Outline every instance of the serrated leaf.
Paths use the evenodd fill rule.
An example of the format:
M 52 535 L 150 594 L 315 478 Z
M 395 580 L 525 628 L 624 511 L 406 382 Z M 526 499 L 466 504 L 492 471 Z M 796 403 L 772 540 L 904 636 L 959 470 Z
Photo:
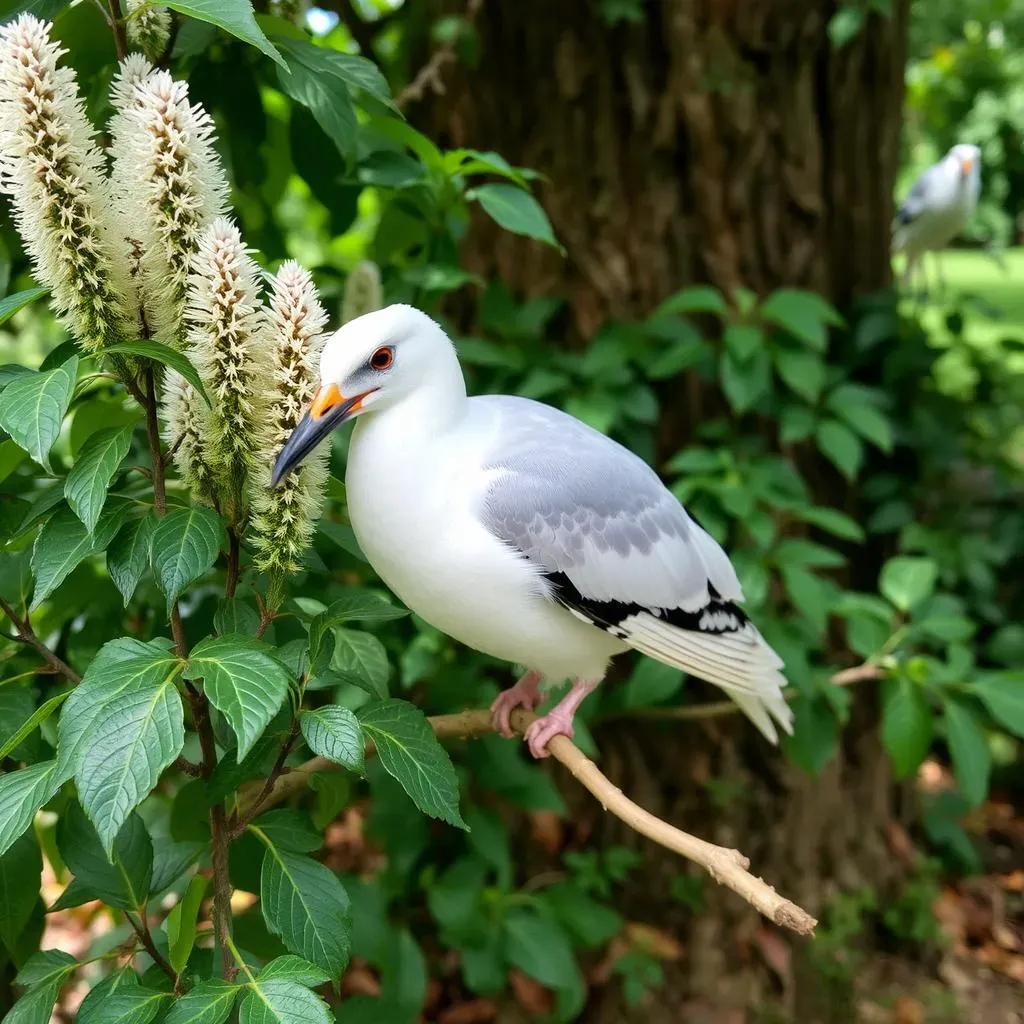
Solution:
M 268 981 L 257 981 L 250 984 L 240 1007 L 239 1024 L 334 1024 L 334 1019 L 327 1005 L 313 992 L 291 980 L 282 978 L 273 978 Z
M 194 875 L 189 881 L 181 898 L 168 915 L 165 927 L 168 940 L 168 959 L 177 974 L 182 974 L 195 943 L 197 928 L 197 918 L 209 879 L 202 875 Z
M 30 608 L 34 610 L 53 593 L 74 569 L 88 557 L 105 549 L 119 530 L 128 512 L 127 503 L 112 498 L 92 534 L 78 516 L 67 506 L 61 507 L 44 525 L 37 536 L 32 550 L 32 565 L 36 583 Z
M 130 426 L 105 429 L 92 436 L 83 447 L 65 482 L 64 493 L 70 507 L 85 525 L 90 534 L 94 530 L 106 500 L 107 492 L 114 475 L 130 448 L 134 428 Z
M 10 953 L 14 954 L 18 937 L 28 923 L 39 897 L 42 867 L 42 855 L 34 834 L 26 833 L 20 836 L 0 858 L 0 939 Z
M 283 67 L 284 62 L 280 54 L 263 32 L 256 21 L 251 0 L 162 0 L 162 5 L 180 13 L 215 26 L 256 48 Z
M 58 823 L 57 844 L 63 860 L 76 879 L 90 890 L 92 896 L 117 909 L 137 911 L 144 907 L 150 891 L 153 866 L 153 846 L 143 822 L 137 813 L 130 814 L 113 844 L 112 856 L 108 858 L 96 830 L 78 803 L 72 803 L 63 813 Z
M 898 779 L 907 778 L 917 769 L 929 751 L 934 733 L 933 716 L 921 688 L 906 679 L 901 679 L 887 689 L 883 710 L 883 724 L 882 735 L 883 743 L 893 761 Z
M 59 993 L 67 978 L 79 965 L 77 959 L 60 950 L 47 950 L 31 956 L 15 979 L 18 983 L 30 987 L 29 991 L 22 995 L 4 1018 L 4 1024 L 48 1024 Z
M 207 844 L 192 840 L 177 842 L 168 835 L 153 834 L 154 862 L 151 889 L 153 895 L 159 895 L 181 876 L 190 867 L 195 863 L 207 848 Z
M 104 354 L 124 353 L 139 358 L 157 362 L 176 371 L 194 388 L 209 407 L 210 401 L 198 372 L 184 353 L 168 345 L 155 341 L 140 341 L 109 346 L 103 350 Z
M 364 763 L 364 741 L 359 721 L 350 709 L 337 706 L 326 706 L 313 710 L 303 711 L 300 716 L 300 724 L 303 737 L 310 748 L 315 754 L 333 761 L 354 772 L 362 772 Z
M 334 631 L 335 645 L 331 666 L 346 680 L 358 686 L 375 697 L 384 698 L 388 697 L 388 664 L 386 650 L 378 638 L 365 632 L 336 627 Z
M 91 1001 L 87 1008 L 83 1003 L 83 1008 L 76 1018 L 76 1024 L 149 1024 L 165 1006 L 176 998 L 169 992 L 162 992 L 141 986 L 128 984 L 108 994 L 101 1000 Z
M 162 1024 L 223 1024 L 230 1014 L 237 996 L 245 991 L 243 987 L 220 979 L 214 979 L 201 982 L 188 992 L 176 999 L 167 1015 L 163 1019 Z
M 823 353 L 827 347 L 829 325 L 840 326 L 843 321 L 834 308 L 822 298 L 812 293 L 790 289 L 779 289 L 771 294 L 760 307 L 759 312 L 762 319 L 780 327 L 792 336 Z
M 352 922 L 349 898 L 337 876 L 323 865 L 309 858 L 276 849 L 268 842 L 261 873 L 261 909 L 269 930 L 280 937 L 288 949 L 324 970 L 334 979 L 338 979 L 348 963 Z
M 834 419 L 823 420 L 818 426 L 815 435 L 818 448 L 836 467 L 851 482 L 857 475 L 863 462 L 863 445 L 859 438 L 847 427 Z
M 60 722 L 58 751 L 73 769 L 81 803 L 95 825 L 108 855 L 128 814 L 153 790 L 161 774 L 180 753 L 184 742 L 183 708 L 175 683 L 183 664 L 163 649 L 150 647 L 143 655 L 113 662 L 96 658 L 66 704 Z
M 365 736 L 374 742 L 380 762 L 388 773 L 396 779 L 421 811 L 461 828 L 466 828 L 459 810 L 458 782 L 448 754 L 437 740 L 422 711 L 405 701 L 390 699 L 361 708 L 358 714 Z
M 38 810 L 54 796 L 68 776 L 61 774 L 56 759 L 37 764 L 0 776 L 0 855 L 4 854 L 12 845 L 30 826 Z
M 693 313 L 712 313 L 726 320 L 731 314 L 729 307 L 721 292 L 717 289 L 706 285 L 700 285 L 687 288 L 671 296 L 658 307 L 652 315 L 652 319 L 660 316 Z
M 819 355 L 803 350 L 777 349 L 774 354 L 775 368 L 781 378 L 790 389 L 810 403 L 816 402 L 826 382 L 826 369 L 825 364 Z
M 251 604 L 240 598 L 227 598 L 219 602 L 217 610 L 214 616 L 214 627 L 218 634 L 243 634 L 247 636 L 254 637 L 259 625 L 260 618 L 258 612 Z
M 288 692 L 289 678 L 283 666 L 270 655 L 266 646 L 253 638 L 239 634 L 204 639 L 192 650 L 184 675 L 187 680 L 204 679 L 205 692 L 213 704 L 226 718 L 238 741 L 238 758 L 243 760 L 283 704 Z
M 972 806 L 981 804 L 988 792 L 992 761 L 984 732 L 973 711 L 969 706 L 956 700 L 948 700 L 945 704 L 945 728 L 955 775 L 961 790 Z
M 56 709 L 60 707 L 70 694 L 70 690 L 49 699 L 33 712 L 11 735 L 0 748 L 0 763 L 6 758 L 45 721 L 49 718 Z
M 109 575 L 120 593 L 126 607 L 150 561 L 152 538 L 155 520 L 151 513 L 143 517 L 126 523 L 107 549 L 107 567 Z
M 306 41 L 280 37 L 279 43 L 287 61 L 278 71 L 278 79 L 283 91 L 297 103 L 308 109 L 325 133 L 333 142 L 343 157 L 348 158 L 355 154 L 359 125 L 347 83 L 334 74 L 327 51 Z
M 49 371 L 18 375 L 0 393 L 0 427 L 39 464 L 49 472 L 49 452 L 60 433 L 62 423 L 73 394 L 79 359 L 73 356 L 60 366 Z
M 331 979 L 329 975 L 313 964 L 297 956 L 287 954 L 275 958 L 262 969 L 257 976 L 258 981 L 267 981 L 278 978 L 286 979 L 307 987 L 315 987 L 328 983 Z
M 972 692 L 981 699 L 994 719 L 1004 727 L 1019 737 L 1024 738 L 1024 672 L 1018 670 L 988 673 L 979 678 L 972 688 Z
M 883 567 L 879 580 L 879 590 L 899 611 L 907 612 L 933 594 L 938 576 L 938 565 L 933 559 L 913 556 L 897 556 L 888 560 Z
M 267 836 L 276 848 L 292 853 L 311 853 L 319 850 L 323 843 L 323 837 L 314 827 L 310 816 L 304 811 L 294 808 L 280 808 L 263 813 L 253 822 L 254 826 Z
M 0 326 L 24 307 L 46 294 L 50 290 L 45 287 L 35 287 L 7 296 L 0 301 Z
M 153 566 L 166 597 L 168 615 L 174 602 L 183 591 L 213 566 L 223 542 L 224 534 L 221 518 L 211 510 L 199 507 L 172 510 L 156 523 L 151 544 Z
M 530 193 L 514 185 L 505 183 L 493 183 L 475 187 L 466 193 L 467 199 L 478 201 L 488 215 L 502 228 L 513 233 L 538 240 L 557 249 L 562 250 L 554 235 L 552 226 L 542 206 Z

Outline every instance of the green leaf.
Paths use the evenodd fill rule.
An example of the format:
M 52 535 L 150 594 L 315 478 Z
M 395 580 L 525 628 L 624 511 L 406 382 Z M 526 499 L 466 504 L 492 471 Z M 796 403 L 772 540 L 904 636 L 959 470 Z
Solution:
M 151 513 L 141 518 L 130 521 L 124 525 L 107 549 L 107 570 L 127 606 L 150 561 L 151 549 L 155 518 Z
M 185 15 L 216 26 L 256 48 L 283 67 L 284 62 L 280 54 L 265 36 L 255 19 L 252 4 L 249 0 L 162 0 L 162 5 Z
M 739 413 L 749 410 L 765 395 L 771 390 L 770 361 L 767 351 L 762 349 L 757 351 L 751 358 L 744 362 L 738 362 L 728 351 L 723 354 L 720 365 L 720 378 L 723 390 L 733 410 Z
M 130 814 L 113 845 L 112 857 L 108 858 L 96 830 L 78 803 L 72 803 L 63 813 L 58 823 L 57 844 L 63 860 L 76 879 L 90 890 L 92 896 L 117 909 L 137 911 L 144 907 L 150 892 L 153 868 L 153 845 L 142 821 L 137 813 Z
M 645 707 L 664 702 L 675 695 L 683 686 L 683 673 L 679 670 L 649 658 L 642 658 L 636 665 L 625 686 L 621 688 L 621 700 L 625 708 Z
M 987 795 L 992 761 L 985 734 L 972 708 L 966 704 L 954 699 L 945 701 L 945 728 L 955 775 L 963 793 L 972 806 L 980 805 Z
M 774 353 L 775 368 L 781 378 L 789 388 L 810 403 L 816 402 L 825 384 L 826 376 L 825 364 L 819 355 L 803 350 L 777 349 Z
M 245 990 L 242 987 L 220 979 L 214 979 L 201 982 L 188 992 L 176 999 L 167 1015 L 163 1019 L 162 1024 L 222 1024 L 229 1017 L 237 995 Z
M 886 562 L 880 574 L 879 585 L 880 592 L 900 611 L 907 612 L 933 594 L 938 576 L 938 565 L 933 559 L 913 556 L 896 556 Z
M 49 452 L 60 433 L 63 419 L 71 400 L 77 374 L 78 358 L 73 356 L 62 365 L 50 371 L 19 375 L 0 392 L 0 427 L 39 464 L 49 472 Z
M 796 518 L 809 523 L 840 538 L 856 542 L 863 542 L 865 535 L 863 528 L 854 520 L 845 514 L 835 509 L 823 507 L 804 506 L 790 510 L 790 514 Z
M 779 439 L 782 444 L 800 443 L 813 435 L 818 418 L 815 411 L 806 406 L 790 403 L 783 408 L 779 417 Z
M 287 62 L 278 72 L 278 79 L 284 92 L 296 102 L 307 108 L 342 155 L 347 158 L 355 155 L 359 126 L 347 84 L 332 73 L 324 48 L 314 46 L 308 42 L 280 37 L 279 44 L 286 54 Z
M 794 715 L 794 729 L 792 735 L 783 734 L 782 745 L 784 752 L 809 774 L 816 776 L 835 754 L 839 736 L 839 724 L 834 713 L 826 701 L 820 697 L 810 699 L 800 695 L 792 704 Z
M 349 898 L 337 876 L 325 866 L 309 858 L 276 849 L 265 837 L 268 847 L 263 859 L 261 878 L 261 909 L 269 931 L 280 937 L 288 949 L 324 970 L 334 979 L 338 979 L 348 963 L 352 922 Z
M 59 773 L 57 760 L 50 760 L 0 776 L 0 855 L 4 854 L 12 845 L 30 826 L 38 810 L 54 796 L 68 776 Z
M 35 287 L 7 296 L 0 301 L 0 326 L 8 320 L 21 309 L 46 294 L 50 290 L 45 287 Z
M 202 507 L 173 510 L 157 522 L 152 539 L 152 558 L 155 571 L 166 596 L 168 615 L 175 600 L 186 588 L 211 568 L 223 543 L 224 533 L 220 517 L 210 510 Z
M 224 714 L 238 741 L 238 759 L 243 759 L 282 706 L 288 693 L 289 678 L 285 668 L 269 654 L 267 646 L 255 639 L 241 634 L 205 638 L 193 649 L 184 673 L 186 680 L 204 679 L 205 692 L 216 708 Z
M 774 556 L 778 565 L 789 565 L 818 568 L 839 568 L 847 562 L 846 558 L 836 550 L 803 538 L 788 538 L 779 542 L 774 551 Z
M 202 875 L 194 875 L 189 881 L 181 898 L 168 915 L 165 926 L 168 940 L 168 959 L 175 971 L 179 974 L 183 972 L 195 943 L 197 928 L 197 918 L 209 879 Z
M 198 372 L 184 353 L 168 345 L 155 341 L 139 341 L 109 346 L 103 349 L 103 354 L 123 353 L 139 358 L 157 362 L 178 372 L 199 394 L 209 407 L 210 401 Z
M 882 737 L 883 743 L 893 761 L 897 777 L 901 779 L 909 777 L 919 766 L 929 751 L 934 733 L 933 717 L 921 687 L 904 678 L 887 688 L 884 704 Z
M 218 634 L 243 634 L 247 636 L 254 637 L 259 626 L 260 616 L 254 607 L 246 601 L 239 598 L 226 598 L 220 602 L 214 616 L 214 627 Z M 301 640 L 292 641 L 301 644 Z
M 283 53 L 316 74 L 335 78 L 349 87 L 367 94 L 397 113 L 398 109 L 393 101 L 387 79 L 373 61 L 363 56 L 357 56 L 326 47 L 315 46 L 300 35 L 295 37 L 283 35 L 275 36 L 275 42 Z
M 388 666 L 387 655 L 383 645 L 377 637 L 365 632 L 336 627 L 334 631 L 335 645 L 332 666 L 343 678 L 376 697 L 383 698 L 388 697 Z
M 131 447 L 133 427 L 111 427 L 92 436 L 82 449 L 65 482 L 64 493 L 69 505 L 85 525 L 90 534 L 95 527 L 106 498 L 108 489 L 115 473 Z
M 118 499 L 111 499 L 109 508 L 103 513 L 94 531 L 90 532 L 78 516 L 67 506 L 61 507 L 45 524 L 39 532 L 33 545 L 32 566 L 35 579 L 35 588 L 31 605 L 33 610 L 46 600 L 78 565 L 88 557 L 105 549 L 119 530 L 128 512 L 128 505 Z
M 847 479 L 852 481 L 858 475 L 863 459 L 863 446 L 861 441 L 849 428 L 835 420 L 828 419 L 821 422 L 816 429 L 816 444 L 821 451 Z
M 657 307 L 651 318 L 668 315 L 703 313 L 711 313 L 725 320 L 732 314 L 724 297 L 718 289 L 705 285 L 701 285 L 687 288 L 674 294 Z
M 311 818 L 305 811 L 289 807 L 269 811 L 259 816 L 253 823 L 256 828 L 267 836 L 276 848 L 292 853 L 311 853 L 320 849 L 323 844 L 323 837 L 314 827 Z
M 248 986 L 248 991 L 241 1004 L 238 1024 L 335 1024 L 334 1018 L 326 1004 L 313 992 L 291 980 L 282 978 L 273 978 L 268 981 L 258 980 Z
M 150 647 L 143 655 L 114 662 L 96 657 L 66 704 L 60 722 L 58 752 L 74 770 L 79 799 L 96 828 L 109 856 L 119 831 L 132 810 L 155 788 L 161 774 L 180 754 L 184 741 L 183 708 L 175 683 L 183 667 L 180 661 L 160 648 Z
M 863 7 L 848 2 L 838 10 L 830 19 L 827 28 L 828 35 L 834 49 L 837 50 L 841 49 L 858 34 L 864 22 L 865 14 Z
M 466 192 L 466 198 L 478 201 L 485 211 L 499 226 L 513 233 L 536 239 L 561 251 L 561 246 L 555 238 L 551 224 L 542 206 L 531 194 L 514 185 L 502 183 L 480 185 Z
M 780 571 L 787 595 L 793 604 L 807 619 L 813 626 L 817 633 L 822 633 L 827 625 L 830 608 L 829 592 L 827 584 L 816 575 L 800 567 L 789 565 L 782 567 Z
M 175 997 L 169 992 L 161 992 L 135 984 L 126 984 L 107 994 L 101 999 L 90 1001 L 88 1007 L 83 1003 L 82 1011 L 76 1016 L 76 1024 L 149 1024 L 169 1001 L 173 1001 Z
M 567 935 L 555 922 L 534 912 L 523 909 L 514 909 L 505 916 L 504 925 L 506 940 L 506 953 L 509 963 L 548 987 L 558 989 L 571 986 L 578 975 L 578 968 Z
M 894 444 L 892 424 L 889 418 L 874 405 L 863 402 L 841 401 L 832 402 L 830 395 L 829 406 L 833 411 L 859 434 L 884 452 L 891 453 Z
M 6 758 L 32 734 L 39 725 L 48 719 L 56 709 L 60 707 L 71 691 L 67 691 L 56 695 L 45 702 L 30 715 L 4 743 L 0 749 L 0 763 Z
M 299 717 L 302 734 L 307 744 L 314 753 L 337 763 L 351 771 L 362 773 L 364 762 L 364 743 L 361 726 L 354 713 L 346 708 L 335 706 L 327 706 L 312 710 L 303 711 Z
M 379 623 L 402 618 L 410 614 L 408 609 L 398 606 L 367 590 L 352 588 L 314 619 L 310 627 L 312 632 L 314 623 L 320 622 L 320 628 L 324 628 L 348 621 L 357 621 Z
M 723 337 L 727 349 L 734 358 L 742 363 L 753 356 L 764 344 L 764 335 L 759 326 L 737 323 L 731 323 L 726 326 Z
M 27 833 L 20 836 L 0 859 L 0 939 L 12 955 L 16 952 L 18 936 L 27 925 L 39 898 L 42 867 L 42 855 L 34 834 Z
M 458 782 L 448 754 L 439 743 L 422 712 L 406 701 L 390 699 L 365 706 L 358 714 L 365 735 L 374 742 L 382 766 L 398 782 L 421 811 L 461 828 L 466 827 L 459 811 Z
M 994 719 L 1011 732 L 1024 739 L 1024 671 L 1017 670 L 989 673 L 981 676 L 972 687 L 972 692 L 981 699 Z
M 22 995 L 3 1019 L 4 1024 L 49 1024 L 58 995 L 68 977 L 79 965 L 78 960 L 63 951 L 53 949 L 34 954 L 17 975 L 16 982 L 30 987 L 29 991 Z
M 263 968 L 256 977 L 258 981 L 268 981 L 274 979 L 285 979 L 307 987 L 317 987 L 331 981 L 330 976 L 318 967 L 299 957 L 289 954 L 285 954 L 274 959 Z
M 813 293 L 789 289 L 781 289 L 772 293 L 759 309 L 761 318 L 780 327 L 790 335 L 820 352 L 824 352 L 828 346 L 828 325 L 840 326 L 843 321 L 833 307 L 823 299 Z

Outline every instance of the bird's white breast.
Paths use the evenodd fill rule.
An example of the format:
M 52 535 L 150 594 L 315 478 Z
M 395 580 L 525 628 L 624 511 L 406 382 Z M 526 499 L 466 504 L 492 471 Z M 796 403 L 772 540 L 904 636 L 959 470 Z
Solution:
M 605 632 L 578 620 L 544 596 L 544 585 L 528 562 L 485 529 L 476 514 L 492 471 L 483 470 L 499 424 L 491 417 L 478 416 L 439 437 L 405 422 L 397 408 L 358 421 L 351 443 L 346 478 L 348 507 L 354 532 L 371 565 L 402 602 L 436 628 L 467 645 L 499 659 L 535 668 L 553 681 L 576 675 L 599 679 L 611 655 L 624 648 Z

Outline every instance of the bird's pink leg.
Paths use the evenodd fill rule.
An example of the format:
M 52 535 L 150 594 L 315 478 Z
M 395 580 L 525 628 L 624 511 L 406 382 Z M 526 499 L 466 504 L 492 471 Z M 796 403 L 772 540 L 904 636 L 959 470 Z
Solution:
M 494 701 L 491 706 L 494 727 L 499 733 L 507 738 L 513 738 L 514 734 L 510 722 L 511 712 L 520 706 L 531 711 L 542 701 L 538 686 L 543 676 L 531 668 L 513 687 L 502 692 Z
M 576 712 L 583 701 L 598 685 L 597 681 L 575 679 L 569 693 L 546 715 L 534 721 L 527 729 L 525 737 L 531 753 L 536 758 L 541 759 L 550 756 L 546 746 L 555 736 L 564 735 L 571 739 L 574 734 L 573 720 Z

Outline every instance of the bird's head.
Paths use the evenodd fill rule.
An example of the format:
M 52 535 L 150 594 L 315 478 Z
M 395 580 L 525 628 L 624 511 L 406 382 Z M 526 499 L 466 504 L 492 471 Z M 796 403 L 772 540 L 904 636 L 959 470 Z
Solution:
M 271 486 L 275 486 L 335 429 L 357 416 L 393 405 L 419 387 L 437 368 L 439 352 L 452 351 L 451 342 L 439 326 L 425 314 L 412 306 L 396 304 L 366 314 L 348 322 L 327 339 L 321 353 L 319 387 L 308 409 L 279 454 L 272 473 Z
M 959 167 L 961 178 L 966 179 L 980 169 L 981 151 L 979 147 L 971 144 L 958 144 L 951 149 L 948 155 Z

